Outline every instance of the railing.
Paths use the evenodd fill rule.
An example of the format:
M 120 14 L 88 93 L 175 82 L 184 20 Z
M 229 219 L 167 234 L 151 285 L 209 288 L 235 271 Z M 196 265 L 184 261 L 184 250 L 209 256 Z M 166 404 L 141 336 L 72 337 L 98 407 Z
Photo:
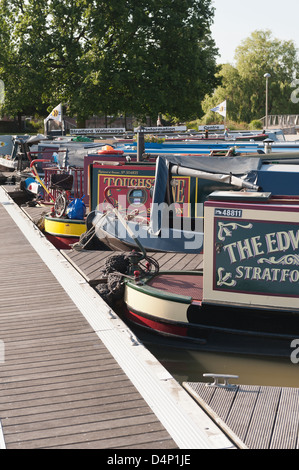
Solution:
M 67 151 L 63 150 L 56 150 L 48 149 L 44 151 L 29 152 L 28 156 L 30 160 L 30 167 L 35 163 L 41 165 L 41 170 L 43 174 L 42 183 L 48 189 L 43 191 L 43 199 L 45 203 L 53 202 L 56 198 L 58 194 L 57 190 L 50 189 L 51 183 L 51 174 L 60 174 L 65 173 L 73 175 L 73 187 L 71 191 L 72 197 L 77 198 L 81 198 L 84 194 L 84 168 L 68 167 L 66 168 L 62 167 L 58 167 L 54 161 L 54 154 L 62 153 L 63 154 Z
M 77 198 L 81 198 L 84 194 L 84 168 L 67 168 L 69 169 L 51 167 L 44 169 L 44 183 L 47 188 L 50 188 L 51 184 L 51 175 L 56 174 L 60 174 L 65 173 L 73 175 L 73 187 L 71 193 L 72 197 Z M 49 189 L 50 195 L 45 192 L 44 197 L 44 202 L 51 202 L 51 195 L 55 200 L 57 196 L 57 190 Z
M 288 128 L 294 127 L 295 128 L 299 127 L 299 115 L 269 115 L 268 118 L 268 127 L 266 124 L 266 117 L 261 118 L 262 123 L 265 128 L 267 127 Z

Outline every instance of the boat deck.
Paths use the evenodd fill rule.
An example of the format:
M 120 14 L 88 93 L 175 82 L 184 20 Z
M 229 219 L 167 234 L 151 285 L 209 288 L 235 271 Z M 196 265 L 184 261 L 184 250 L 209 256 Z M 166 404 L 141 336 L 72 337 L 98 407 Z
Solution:
M 89 250 L 81 249 L 64 250 L 60 250 L 63 255 L 85 279 L 90 285 L 95 285 L 103 281 L 103 272 L 105 269 L 105 264 L 110 257 L 124 253 L 122 252 L 109 251 Z M 196 255 L 192 254 L 157 252 L 147 254 L 159 263 L 160 270 L 166 271 L 177 270 L 181 270 L 185 271 L 192 270 L 200 270 L 203 266 L 203 255 L 201 254 Z M 48 207 L 37 207 L 23 206 L 22 209 L 31 220 L 36 224 L 42 216 L 49 212 Z
M 0 247 L 1 269 L 0 342 L 0 448 L 15 449 L 80 449 L 133 449 L 230 448 L 234 446 L 186 392 L 144 347 L 62 254 L 51 245 L 24 213 L 6 194 L 0 186 Z
M 219 426 L 239 448 L 258 449 L 297 449 L 299 444 L 299 388 L 238 385 L 231 389 L 206 386 L 208 383 L 191 383 L 187 382 L 182 385 L 199 404 L 215 421 Z
M 105 264 L 110 257 L 124 253 L 122 252 L 101 251 L 91 250 L 84 250 L 80 251 L 70 250 L 62 250 L 62 253 L 66 258 L 84 277 L 89 284 L 93 285 L 102 281 L 103 277 L 103 272 L 105 269 Z M 154 258 L 159 264 L 160 270 L 167 271 L 175 268 L 176 269 L 188 270 L 193 269 L 199 269 L 202 267 L 203 259 L 203 255 L 169 253 L 156 253 L 148 253 L 148 255 Z
M 191 297 L 195 301 L 201 301 L 203 292 L 203 275 L 187 274 L 182 275 L 182 273 L 164 273 L 160 275 L 159 274 L 152 279 L 148 283 L 151 287 L 171 293 Z

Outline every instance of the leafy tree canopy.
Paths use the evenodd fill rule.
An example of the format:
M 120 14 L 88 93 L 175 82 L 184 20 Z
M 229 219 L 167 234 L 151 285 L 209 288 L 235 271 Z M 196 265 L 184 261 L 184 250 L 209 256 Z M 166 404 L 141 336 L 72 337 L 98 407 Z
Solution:
M 68 113 L 82 117 L 103 113 L 113 114 L 119 112 L 133 113 L 138 116 L 148 115 L 156 118 L 158 113 L 168 113 L 182 120 L 202 115 L 201 100 L 217 83 L 215 76 L 217 50 L 210 32 L 214 11 L 209 0 L 50 0 L 46 2 L 39 0 L 0 0 L 0 76 L 6 85 L 6 98 L 3 111 L 12 115 L 19 113 L 34 113 L 43 114 L 61 102 L 68 105 Z
M 264 74 L 268 72 L 271 76 L 268 82 L 269 90 L 269 114 L 298 114 L 298 106 L 291 101 L 291 95 L 294 90 L 291 85 L 299 66 L 297 50 L 293 41 L 283 41 L 273 38 L 271 31 L 255 31 L 246 39 L 242 42 L 235 52 L 235 66 L 230 64 L 224 64 L 219 73 L 221 84 L 215 91 L 213 96 L 206 97 L 203 107 L 208 119 L 213 118 L 209 110 L 223 100 L 227 99 L 228 118 L 233 120 L 249 122 L 254 119 L 261 119 L 265 114 L 265 95 L 266 85 Z

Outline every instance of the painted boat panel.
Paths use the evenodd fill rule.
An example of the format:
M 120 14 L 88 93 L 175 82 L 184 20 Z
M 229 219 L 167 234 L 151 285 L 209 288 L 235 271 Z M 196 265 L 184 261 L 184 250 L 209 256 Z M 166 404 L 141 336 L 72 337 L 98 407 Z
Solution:
M 44 221 L 45 228 L 45 232 L 51 235 L 57 236 L 70 237 L 80 237 L 86 230 L 86 225 L 84 220 L 80 220 L 62 219 L 56 218 L 49 216 L 45 216 Z
M 208 201 L 205 205 L 205 255 L 212 261 L 205 264 L 204 289 L 204 302 L 246 306 L 251 305 L 270 309 L 274 307 L 299 313 L 298 291 L 299 279 L 299 259 L 298 255 L 299 241 L 299 204 L 277 204 L 277 199 L 267 204 L 253 202 L 251 203 L 234 202 L 232 197 L 232 202 Z M 209 236 L 213 243 L 208 242 Z

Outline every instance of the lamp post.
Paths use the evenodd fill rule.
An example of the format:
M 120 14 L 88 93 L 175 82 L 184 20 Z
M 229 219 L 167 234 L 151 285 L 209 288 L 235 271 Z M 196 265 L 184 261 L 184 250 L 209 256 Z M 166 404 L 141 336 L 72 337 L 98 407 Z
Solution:
M 265 73 L 264 76 L 265 79 L 266 77 L 266 129 L 268 129 L 268 79 L 272 76 L 268 73 Z

